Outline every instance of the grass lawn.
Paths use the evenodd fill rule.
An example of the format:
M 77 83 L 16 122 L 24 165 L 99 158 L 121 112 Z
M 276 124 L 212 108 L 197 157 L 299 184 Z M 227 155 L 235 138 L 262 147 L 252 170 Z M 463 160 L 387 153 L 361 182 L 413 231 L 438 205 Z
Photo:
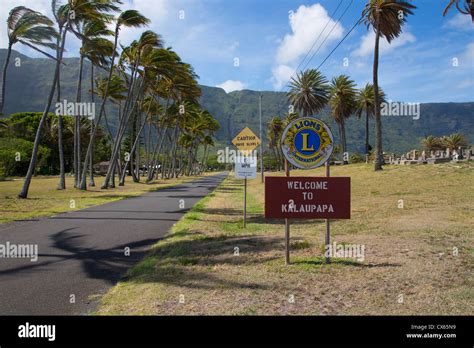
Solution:
M 249 215 L 247 229 L 242 229 L 243 182 L 229 178 L 213 193 L 205 198 L 174 226 L 173 232 L 154 246 L 148 257 L 131 269 L 126 276 L 102 298 L 97 314 L 196 315 L 316 315 L 324 314 L 369 315 L 399 314 L 403 315 L 456 314 L 472 315 L 474 311 L 474 203 L 474 165 L 465 163 L 421 166 L 386 166 L 383 172 L 374 173 L 371 166 L 366 164 L 332 167 L 332 175 L 352 177 L 352 220 L 332 221 L 331 242 L 365 245 L 365 260 L 334 259 L 329 265 L 323 263 L 324 221 L 293 221 L 291 229 L 291 266 L 284 265 L 284 226 L 282 221 L 264 220 L 263 215 L 263 186 L 258 179 L 249 181 Z M 311 172 L 293 171 L 292 175 L 323 175 L 323 168 Z M 403 199 L 403 208 L 398 207 Z
M 23 184 L 23 179 L 17 178 L 6 181 L 0 181 L 0 224 L 16 220 L 21 220 L 44 216 L 49 216 L 73 210 L 77 210 L 139 195 L 154 190 L 167 187 L 195 179 L 197 177 L 182 177 L 177 179 L 163 180 L 156 181 L 150 184 L 140 183 L 135 183 L 128 177 L 124 187 L 115 186 L 117 188 L 106 190 L 101 190 L 100 187 L 103 182 L 103 177 L 97 177 L 95 180 L 97 186 L 86 191 L 77 190 L 73 188 L 73 177 L 67 175 L 66 180 L 66 190 L 56 190 L 59 177 L 33 177 L 31 184 L 28 199 L 18 199 L 17 196 L 20 191 Z

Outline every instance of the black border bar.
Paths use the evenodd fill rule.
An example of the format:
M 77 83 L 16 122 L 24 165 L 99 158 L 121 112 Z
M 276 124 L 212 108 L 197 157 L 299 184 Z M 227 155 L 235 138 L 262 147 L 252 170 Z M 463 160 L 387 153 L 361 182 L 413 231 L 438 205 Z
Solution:
M 9 316 L 0 316 L 0 347 L 28 346 L 103 345 L 120 345 L 143 346 L 149 344 L 161 346 L 180 346 L 217 345 L 224 346 L 257 344 L 268 345 L 282 344 L 292 346 L 304 344 L 330 346 L 345 345 L 404 345 L 425 346 L 474 347 L 474 316 L 399 316 L 395 317 L 383 316 L 316 316 L 302 317 L 290 316 L 280 317 L 238 316 L 232 317 L 224 316 L 220 317 L 176 316 L 171 317 L 155 316 L 134 317 L 130 316 L 51 316 L 47 317 Z M 27 323 L 37 325 L 55 325 L 55 342 L 50 342 L 45 338 L 18 338 L 19 326 Z M 456 338 L 408 338 L 406 334 L 455 334 Z

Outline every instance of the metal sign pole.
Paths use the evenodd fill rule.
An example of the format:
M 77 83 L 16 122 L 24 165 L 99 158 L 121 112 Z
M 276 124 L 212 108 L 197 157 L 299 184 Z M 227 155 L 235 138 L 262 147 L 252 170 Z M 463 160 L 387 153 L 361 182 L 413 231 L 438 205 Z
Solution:
M 330 248 L 330 220 L 328 219 L 325 220 L 326 224 L 326 234 L 325 239 L 326 251 L 329 246 Z M 325 163 L 326 169 L 326 177 L 330 177 L 330 161 L 329 161 Z M 326 263 L 330 263 L 330 257 L 328 253 L 326 256 Z
M 290 221 L 286 217 L 285 222 L 285 264 L 288 265 L 290 264 Z M 290 176 L 289 164 L 287 160 L 285 158 L 285 173 L 286 177 Z
M 261 182 L 264 183 L 264 173 L 263 154 L 263 147 L 262 142 L 263 144 L 262 131 L 262 96 L 260 93 L 259 100 L 259 109 L 260 129 L 260 157 L 261 177 Z
M 246 228 L 246 212 L 247 190 L 247 177 L 245 177 L 244 182 L 244 216 L 243 227 Z

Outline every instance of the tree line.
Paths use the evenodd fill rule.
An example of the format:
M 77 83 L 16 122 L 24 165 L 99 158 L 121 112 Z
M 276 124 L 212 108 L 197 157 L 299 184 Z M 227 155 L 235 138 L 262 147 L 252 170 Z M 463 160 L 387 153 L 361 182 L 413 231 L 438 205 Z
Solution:
M 345 122 L 350 116 L 365 117 L 365 154 L 369 155 L 372 149 L 369 143 L 369 118 L 375 118 L 375 132 L 374 171 L 382 170 L 384 162 L 382 144 L 382 133 L 381 104 L 386 102 L 386 96 L 379 84 L 378 78 L 379 64 L 379 51 L 380 39 L 386 39 L 389 44 L 402 33 L 402 29 L 409 15 L 413 15 L 413 10 L 417 8 L 411 2 L 396 0 L 368 0 L 362 12 L 360 22 L 366 25 L 368 30 L 373 30 L 375 34 L 373 70 L 373 84 L 369 83 L 357 91 L 355 82 L 346 75 L 335 76 L 330 83 L 319 70 L 314 69 L 298 72 L 289 82 L 288 100 L 296 111 L 287 113 L 283 118 L 274 117 L 269 121 L 267 134 L 269 146 L 281 170 L 284 160 L 280 145 L 280 138 L 287 125 L 300 116 L 312 116 L 329 105 L 331 111 L 331 115 L 337 124 L 340 142 L 339 148 L 344 154 L 347 148 Z M 450 0 L 443 13 L 443 17 L 453 6 L 460 12 L 471 16 L 474 23 L 474 0 Z M 423 147 L 430 143 L 452 147 L 452 143 L 459 144 L 466 143 L 458 133 L 441 139 L 433 137 L 423 140 Z
M 37 127 L 31 156 L 20 198 L 27 198 L 30 185 L 37 163 L 41 140 L 55 95 L 57 103 L 61 103 L 61 68 L 68 34 L 80 39 L 79 70 L 75 103 L 99 101 L 98 111 L 85 127 L 84 118 L 75 115 L 72 126 L 74 187 L 85 191 L 88 186 L 95 186 L 93 166 L 95 162 L 94 151 L 99 136 L 104 129 L 109 138 L 110 154 L 107 170 L 101 189 L 115 187 L 115 182 L 124 185 L 127 172 L 131 174 L 134 181 L 140 181 L 140 174 L 146 174 L 146 181 L 151 182 L 160 175 L 165 178 L 199 174 L 204 171 L 209 148 L 213 143 L 213 136 L 219 127 L 214 117 L 199 105 L 200 89 L 197 82 L 198 77 L 190 64 L 183 62 L 177 53 L 170 48 L 164 48 L 162 36 L 147 29 L 127 47 L 119 44 L 120 31 L 124 28 L 145 28 L 151 21 L 136 10 L 120 11 L 121 0 L 69 0 L 63 3 L 58 0 L 53 0 L 51 4 L 54 21 L 38 12 L 23 6 L 17 6 L 10 11 L 7 23 L 9 44 L 4 69 L 1 108 L 5 105 L 7 70 L 10 60 L 12 48 L 15 44 L 23 44 L 41 53 L 55 61 L 55 70 L 46 104 Z M 60 174 L 58 189 L 66 189 L 65 128 L 64 115 L 57 115 L 57 139 Z M 91 81 L 82 81 L 85 64 L 90 64 Z M 107 115 L 107 103 L 115 104 L 118 110 L 117 115 Z M 89 96 L 83 95 L 83 83 L 90 83 Z M 115 130 L 111 129 L 111 117 L 117 120 Z M 84 139 L 84 133 L 90 134 Z

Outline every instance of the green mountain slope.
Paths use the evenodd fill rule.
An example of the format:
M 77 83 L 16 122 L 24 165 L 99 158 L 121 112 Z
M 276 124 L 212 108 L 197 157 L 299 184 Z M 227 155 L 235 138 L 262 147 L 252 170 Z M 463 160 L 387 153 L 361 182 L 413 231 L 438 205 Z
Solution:
M 383 117 L 384 150 L 392 152 L 405 152 L 419 146 L 419 139 L 430 134 L 439 136 L 459 132 L 463 133 L 470 142 L 474 142 L 474 103 L 437 103 L 421 104 L 420 120 L 414 120 L 409 117 Z M 283 116 L 288 110 L 289 104 L 283 92 L 261 92 L 246 90 L 233 92 L 228 94 L 220 88 L 202 86 L 201 104 L 217 118 L 221 126 L 217 136 L 218 142 L 222 145 L 230 144 L 230 140 L 244 127 L 248 126 L 258 134 L 259 130 L 259 94 L 263 95 L 263 132 L 266 133 L 266 125 L 272 116 Z M 32 58 L 13 52 L 7 79 L 7 94 L 4 112 L 5 116 L 22 111 L 42 111 L 53 75 L 54 64 L 50 59 Z M 62 98 L 71 101 L 75 100 L 78 66 L 78 58 L 66 58 L 61 74 Z M 347 140 L 350 152 L 362 152 L 364 147 L 364 120 L 355 117 L 347 121 Z M 90 83 L 90 66 L 85 63 L 83 95 L 88 98 Z M 327 109 L 317 116 L 327 122 L 338 140 L 337 129 Z M 2 67 L 6 54 L 4 48 L 0 53 L 0 64 Z M 110 106 L 109 110 L 110 118 L 114 117 L 114 108 Z M 373 144 L 373 124 L 371 124 L 371 144 Z M 15 66 L 18 57 L 20 60 L 21 66 Z

